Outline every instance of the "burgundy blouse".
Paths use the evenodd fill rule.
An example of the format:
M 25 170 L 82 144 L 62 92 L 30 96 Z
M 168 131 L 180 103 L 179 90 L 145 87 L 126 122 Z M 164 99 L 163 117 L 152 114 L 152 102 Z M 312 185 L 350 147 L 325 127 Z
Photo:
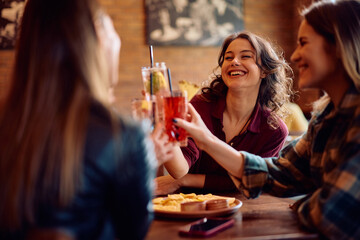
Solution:
M 246 131 L 234 137 L 228 144 L 237 150 L 242 150 L 264 157 L 270 157 L 277 156 L 285 141 L 288 131 L 284 122 L 279 119 L 279 127 L 275 129 L 271 128 L 267 122 L 270 112 L 269 110 L 263 109 L 257 104 L 252 114 L 252 118 Z M 193 139 L 189 138 L 187 147 L 182 147 L 182 152 L 190 167 L 189 173 L 196 174 L 206 174 L 204 190 L 221 191 L 227 191 L 236 189 L 226 170 L 219 165 L 212 157 L 202 150 L 198 149 Z M 225 109 L 226 102 L 225 97 L 217 99 L 217 102 L 207 102 L 196 95 L 191 101 L 191 103 L 200 115 L 208 128 L 216 137 L 225 142 L 225 134 L 223 131 L 223 113 Z

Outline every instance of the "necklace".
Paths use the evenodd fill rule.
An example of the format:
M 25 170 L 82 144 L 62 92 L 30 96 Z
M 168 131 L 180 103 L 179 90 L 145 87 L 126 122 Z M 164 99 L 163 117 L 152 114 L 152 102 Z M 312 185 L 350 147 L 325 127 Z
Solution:
M 239 133 L 239 135 L 243 133 L 244 132 L 245 132 L 247 126 L 251 119 L 252 115 L 252 112 L 251 114 L 244 125 L 243 126 Z
M 222 129 L 225 135 L 225 141 L 231 145 L 232 147 L 232 143 L 229 142 L 232 141 L 234 137 L 242 135 L 244 133 L 246 133 L 247 126 L 249 125 L 250 120 L 251 120 L 254 113 L 254 109 L 248 118 L 245 123 L 242 127 L 241 130 L 234 135 L 233 136 L 234 132 L 232 129 L 226 129 L 230 131 L 231 132 L 227 132 L 225 129 L 224 124 Z M 231 136 L 229 136 L 225 133 L 227 133 Z

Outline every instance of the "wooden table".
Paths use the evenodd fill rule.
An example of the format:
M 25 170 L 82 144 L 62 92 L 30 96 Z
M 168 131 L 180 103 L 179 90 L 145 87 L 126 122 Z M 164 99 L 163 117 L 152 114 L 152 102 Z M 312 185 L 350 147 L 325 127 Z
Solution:
M 293 203 L 295 200 L 287 198 L 278 198 L 264 194 L 259 197 L 260 198 L 248 200 L 239 194 L 227 194 L 225 195 L 235 197 L 244 203 L 237 213 L 233 214 L 231 217 L 235 219 L 235 225 L 232 227 L 210 238 L 215 239 L 239 239 L 248 240 L 281 239 L 318 239 L 318 235 L 313 233 L 308 232 L 302 229 L 297 219 L 295 212 L 289 208 L 289 204 Z M 200 238 L 179 237 L 178 233 L 178 228 L 196 220 L 173 219 L 155 218 L 145 239 L 150 240 L 196 239 Z

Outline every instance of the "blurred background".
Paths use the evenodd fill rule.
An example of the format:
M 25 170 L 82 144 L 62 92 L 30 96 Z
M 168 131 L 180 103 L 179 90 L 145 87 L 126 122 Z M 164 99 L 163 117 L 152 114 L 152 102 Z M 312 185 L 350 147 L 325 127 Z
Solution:
M 130 99 L 140 96 L 143 85 L 141 75 L 141 67 L 150 65 L 149 50 L 147 39 L 147 22 L 146 0 L 133 0 L 129 1 L 119 0 L 99 0 L 113 20 L 115 28 L 120 36 L 122 43 L 119 70 L 119 83 L 115 90 L 116 98 L 115 106 L 121 113 L 130 114 Z M 243 21 L 245 30 L 251 31 L 269 39 L 283 49 L 285 58 L 289 61 L 290 57 L 296 46 L 297 29 L 300 22 L 299 9 L 309 4 L 312 0 L 243 0 Z M 154 46 L 154 62 L 166 62 L 167 67 L 171 69 L 172 81 L 175 86 L 180 81 L 185 80 L 202 86 L 203 81 L 209 81 L 209 76 L 217 65 L 217 59 L 221 46 L 188 46 L 168 45 L 166 46 Z M 3 103 L 10 84 L 11 70 L 14 58 L 14 49 L 0 50 L 0 108 Z M 299 96 L 295 101 L 308 117 L 311 110 L 310 103 L 318 98 L 321 94 L 316 90 L 299 91 Z M 294 84 L 295 90 L 297 85 L 296 71 L 293 67 L 295 74 Z

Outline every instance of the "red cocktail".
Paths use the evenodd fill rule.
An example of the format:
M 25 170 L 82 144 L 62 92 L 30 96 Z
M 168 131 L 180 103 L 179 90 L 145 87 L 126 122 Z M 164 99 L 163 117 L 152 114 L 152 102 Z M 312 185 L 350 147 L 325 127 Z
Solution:
M 174 91 L 170 97 L 164 97 L 163 101 L 164 105 L 165 125 L 165 130 L 169 138 L 169 142 L 178 142 L 180 146 L 187 146 L 187 134 L 185 130 L 174 125 L 173 123 L 173 119 L 176 118 L 186 119 L 187 111 L 187 101 L 186 92 Z

